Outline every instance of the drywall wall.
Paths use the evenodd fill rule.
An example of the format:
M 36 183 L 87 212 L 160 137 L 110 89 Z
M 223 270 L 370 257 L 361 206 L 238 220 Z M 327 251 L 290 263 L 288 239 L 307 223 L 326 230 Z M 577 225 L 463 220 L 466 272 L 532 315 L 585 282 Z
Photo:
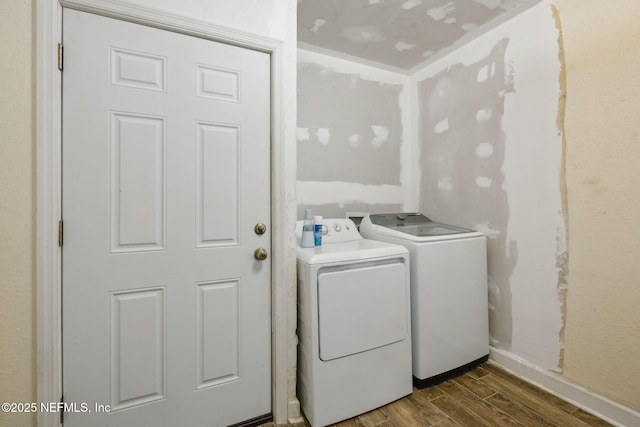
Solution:
M 569 221 L 568 239 L 570 248 L 564 359 L 564 376 L 575 383 L 636 410 L 640 411 L 640 320 L 638 313 L 640 302 L 640 242 L 640 195 L 637 184 L 640 180 L 640 126 L 640 51 L 637 44 L 640 39 L 640 3 L 634 0 L 624 0 L 608 3 L 606 7 L 596 0 L 557 0 L 565 51 L 567 91 L 565 126 L 566 136 L 566 168 Z
M 504 97 L 514 90 L 505 73 L 505 53 L 510 39 L 504 38 L 495 42 L 486 56 L 467 65 L 457 63 L 418 83 L 421 118 L 420 123 L 422 150 L 421 155 L 420 210 L 433 219 L 478 229 L 487 234 L 489 287 L 491 308 L 490 313 L 491 341 L 494 346 L 511 345 L 513 320 L 511 313 L 512 294 L 510 280 L 518 255 L 516 242 L 507 240 L 509 206 L 502 167 L 505 161 L 506 137 L 501 124 L 504 113 Z
M 547 370 L 560 371 L 563 300 L 559 291 L 566 253 L 566 241 L 560 176 L 562 172 L 562 138 L 556 122 L 560 95 L 559 78 L 561 66 L 558 56 L 558 35 L 549 1 L 544 1 L 417 73 L 413 77 L 418 95 L 416 102 L 417 120 L 420 124 L 418 138 L 421 150 L 418 167 L 420 172 L 419 207 L 421 211 L 433 219 L 479 230 L 487 234 L 491 345 L 513 353 Z
M 298 62 L 298 101 L 297 140 L 299 144 L 298 153 L 298 179 L 302 181 L 323 181 L 330 177 L 332 181 L 358 182 L 367 185 L 400 185 L 400 146 L 402 135 L 402 127 L 399 100 L 403 85 L 387 85 L 365 80 L 355 75 L 336 72 L 316 64 Z M 378 167 L 382 163 L 386 164 L 384 168 Z
M 0 402 L 36 402 L 35 273 L 35 209 L 34 200 L 35 172 L 34 111 L 33 71 L 34 67 L 31 47 L 33 41 L 34 25 L 32 17 L 32 3 L 19 0 L 11 0 L 3 3 L 3 10 L 0 19 L 0 65 L 3 77 L 0 81 L 0 201 L 0 303 Z M 20 427 L 34 426 L 36 422 L 35 414 L 13 413 L 0 412 L 0 425 Z
M 311 208 L 315 214 L 327 217 L 344 217 L 346 212 L 373 212 L 401 210 L 408 188 L 408 168 L 403 168 L 407 157 L 404 130 L 408 125 L 408 99 L 405 89 L 408 78 L 399 74 L 317 53 L 298 49 L 298 77 L 297 160 L 298 218 L 305 208 Z

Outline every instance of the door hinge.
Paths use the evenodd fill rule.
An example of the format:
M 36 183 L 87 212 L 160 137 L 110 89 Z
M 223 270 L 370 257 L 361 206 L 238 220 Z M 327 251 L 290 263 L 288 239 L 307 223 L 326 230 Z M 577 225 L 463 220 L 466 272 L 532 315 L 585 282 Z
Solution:
M 64 221 L 60 220 L 58 226 L 58 243 L 59 247 L 62 247 L 63 245 L 63 222 Z
M 63 69 L 63 45 L 60 43 L 58 43 L 58 68 L 61 72 Z

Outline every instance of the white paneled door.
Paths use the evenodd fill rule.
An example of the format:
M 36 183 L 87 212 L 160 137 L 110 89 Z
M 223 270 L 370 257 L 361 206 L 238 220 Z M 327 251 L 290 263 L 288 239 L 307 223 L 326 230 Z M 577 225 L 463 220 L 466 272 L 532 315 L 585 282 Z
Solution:
M 270 56 L 264 53 L 91 14 L 65 9 L 63 17 L 64 68 L 63 75 L 63 181 L 62 188 L 64 231 L 63 256 L 63 394 L 66 408 L 64 427 L 119 426 L 226 426 L 271 413 L 271 287 L 270 258 L 259 260 L 258 247 L 270 252 Z

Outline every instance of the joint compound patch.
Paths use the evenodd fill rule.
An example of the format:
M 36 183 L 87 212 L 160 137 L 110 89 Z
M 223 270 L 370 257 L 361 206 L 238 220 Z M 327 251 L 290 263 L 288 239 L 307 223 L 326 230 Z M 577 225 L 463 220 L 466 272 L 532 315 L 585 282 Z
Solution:
M 361 136 L 357 134 L 354 134 L 349 137 L 349 145 L 353 148 L 357 148 L 362 137 Z
M 453 190 L 453 186 L 451 178 L 441 178 L 438 182 L 437 186 L 439 190 L 442 190 L 449 191 Z
M 475 0 L 476 2 L 477 3 L 482 5 L 492 10 L 498 8 L 500 5 L 502 0 Z
M 491 188 L 492 180 L 491 178 L 482 176 L 480 176 L 476 178 L 476 183 L 479 187 L 484 188 Z
M 477 111 L 476 116 L 476 120 L 479 122 L 485 122 L 489 121 L 492 117 L 492 113 L 491 109 L 482 109 Z
M 405 10 L 413 9 L 414 7 L 419 6 L 422 4 L 422 0 L 407 0 L 399 7 L 403 8 Z
M 296 138 L 298 142 L 302 142 L 309 141 L 310 139 L 309 129 L 308 128 L 304 128 L 298 127 L 296 130 Z
M 421 4 L 422 4 L 422 0 L 406 0 L 401 6 L 402 9 L 408 10 L 413 8 Z
M 400 41 L 395 44 L 394 49 L 400 52 L 407 50 L 411 50 L 415 48 L 416 44 L 411 44 L 404 42 Z
M 490 157 L 493 153 L 493 145 L 489 143 L 480 143 L 476 149 L 475 153 L 477 157 L 482 158 L 486 158 Z
M 440 121 L 435 124 L 433 132 L 436 134 L 441 134 L 445 132 L 449 129 L 449 124 L 448 117 Z
M 310 30 L 313 32 L 317 34 L 320 28 L 326 24 L 326 20 L 320 19 L 316 19 L 313 26 Z
M 318 139 L 321 144 L 327 146 L 330 140 L 330 130 L 327 128 L 318 128 L 316 132 L 316 135 Z
M 427 10 L 427 14 L 435 21 L 439 21 L 445 18 L 449 14 L 455 11 L 455 7 L 454 7 L 452 2 L 450 2 L 438 8 L 432 8 Z
M 352 27 L 348 27 L 343 30 L 343 35 L 350 40 L 356 43 L 361 44 L 376 42 L 382 42 L 386 40 L 386 39 L 377 28 L 371 26 L 359 27 L 356 26 Z
M 476 30 L 478 27 L 478 25 L 474 23 L 465 23 L 467 24 L 463 24 L 461 28 L 465 31 L 468 32 L 470 32 Z
M 372 146 L 379 147 L 385 143 L 388 139 L 389 135 L 389 131 L 387 127 L 374 125 L 371 127 L 374 137 L 372 141 Z
M 478 70 L 477 78 L 477 82 L 481 83 L 487 81 L 489 77 L 489 72 L 490 68 L 489 65 L 485 65 Z
M 475 224 L 472 228 L 477 231 L 482 232 L 487 238 L 492 239 L 496 239 L 501 233 L 500 231 L 489 226 L 489 221 L 485 221 L 480 223 Z M 490 290 L 492 290 L 499 295 L 500 291 L 500 287 L 495 284 L 492 286 L 490 286 Z

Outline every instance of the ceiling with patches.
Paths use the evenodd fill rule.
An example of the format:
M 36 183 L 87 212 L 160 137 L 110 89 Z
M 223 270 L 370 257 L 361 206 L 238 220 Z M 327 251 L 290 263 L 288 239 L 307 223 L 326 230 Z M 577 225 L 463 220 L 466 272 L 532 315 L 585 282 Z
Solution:
M 405 71 L 409 71 L 450 49 L 485 32 L 535 4 L 541 0 L 298 0 L 298 41 L 301 48 L 333 52 Z

